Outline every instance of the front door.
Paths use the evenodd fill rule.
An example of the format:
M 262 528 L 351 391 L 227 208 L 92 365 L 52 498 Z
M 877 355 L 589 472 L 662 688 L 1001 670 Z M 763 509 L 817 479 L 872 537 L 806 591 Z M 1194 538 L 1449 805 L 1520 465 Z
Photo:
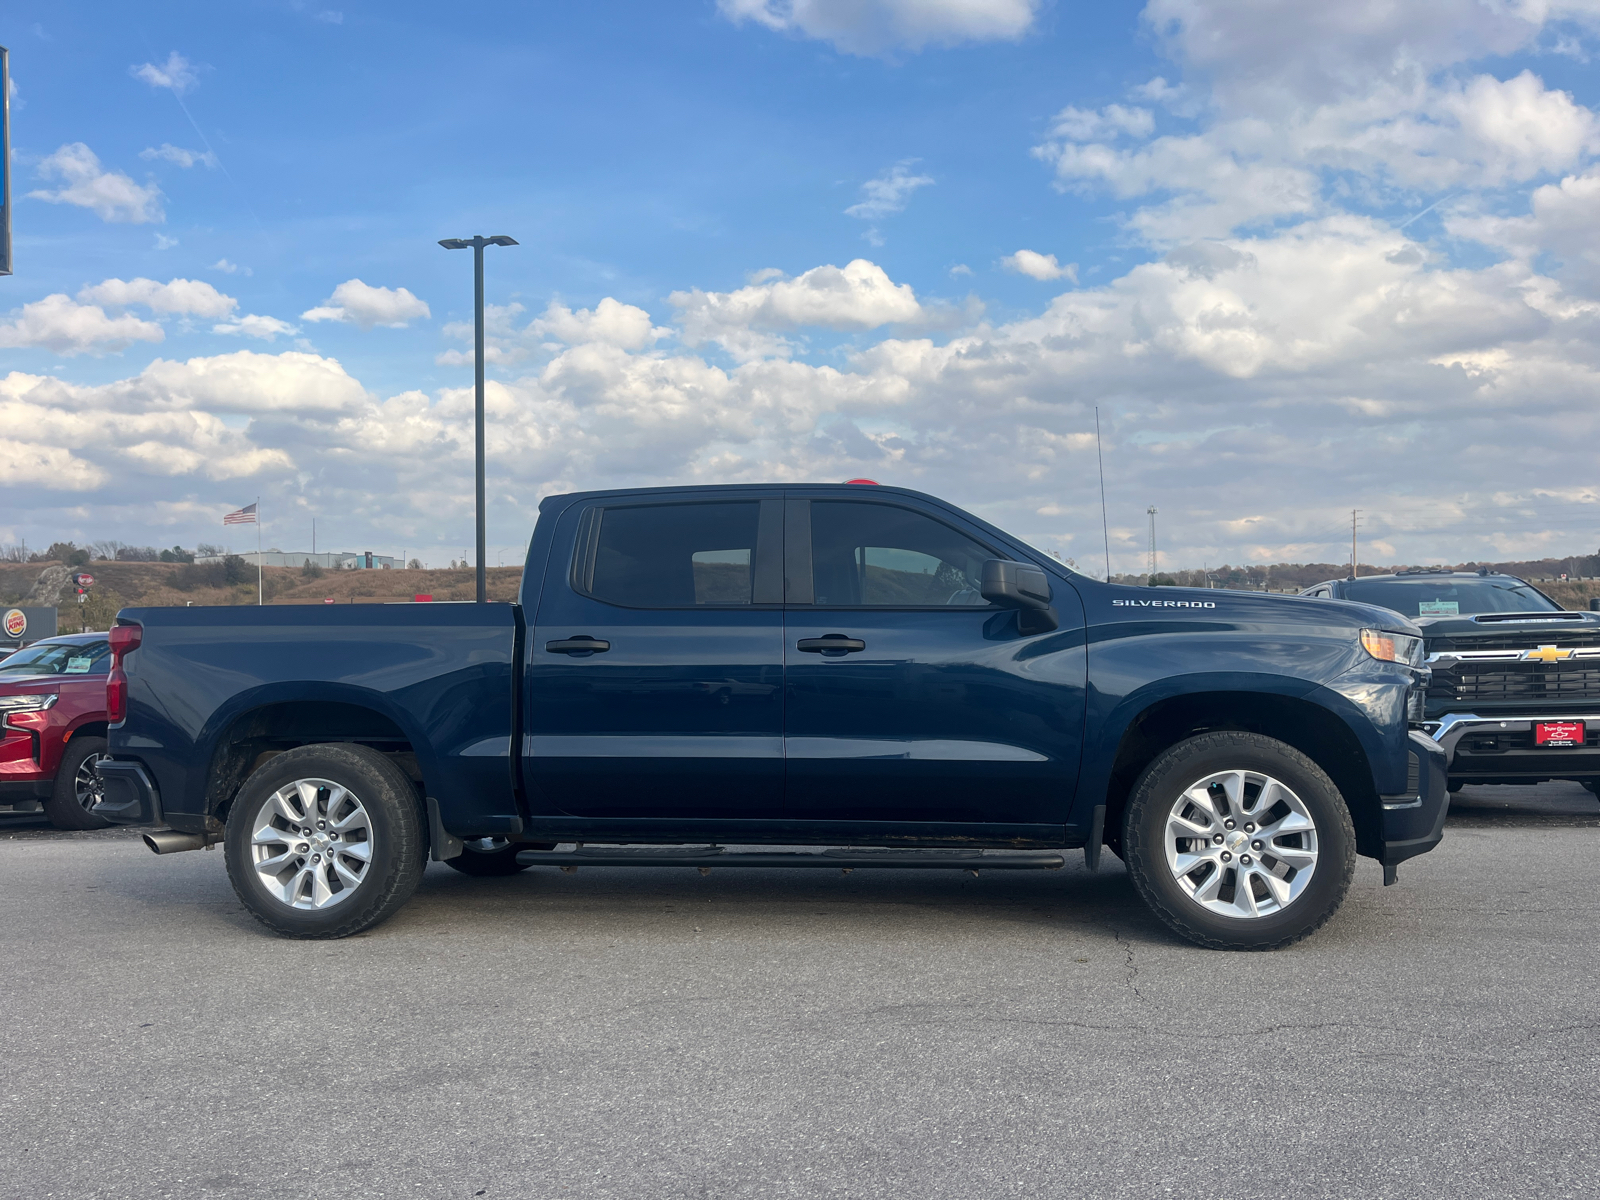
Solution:
M 983 560 L 1012 557 L 943 519 L 902 504 L 868 501 L 790 498 L 788 524 L 790 591 L 786 633 L 786 811 L 792 818 L 837 821 L 927 821 L 999 824 L 1064 823 L 1076 783 L 1084 716 L 1085 661 L 1083 619 L 1075 592 L 1053 580 L 1062 627 L 1051 633 L 1023 637 L 1014 612 L 989 605 L 979 593 Z
M 527 650 L 523 773 L 535 812 L 614 818 L 757 818 L 778 816 L 782 793 L 782 500 L 773 492 L 689 500 L 641 497 L 579 504 L 561 517 Z

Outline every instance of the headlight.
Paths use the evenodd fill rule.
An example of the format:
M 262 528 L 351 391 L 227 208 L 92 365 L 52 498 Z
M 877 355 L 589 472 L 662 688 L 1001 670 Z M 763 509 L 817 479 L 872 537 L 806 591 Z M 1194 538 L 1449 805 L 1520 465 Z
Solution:
M 0 714 L 35 711 L 40 711 L 52 707 L 59 699 L 59 693 L 49 693 L 47 694 L 34 694 L 0 697 Z
M 1380 630 L 1363 629 L 1360 634 L 1361 645 L 1373 657 L 1380 660 L 1400 663 L 1414 667 L 1421 667 L 1423 658 L 1423 640 L 1417 637 Z

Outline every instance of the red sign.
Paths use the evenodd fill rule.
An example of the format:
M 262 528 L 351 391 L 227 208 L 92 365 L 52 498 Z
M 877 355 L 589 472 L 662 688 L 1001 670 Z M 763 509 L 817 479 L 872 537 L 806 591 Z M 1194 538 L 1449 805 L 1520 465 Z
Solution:
M 333 597 L 329 597 L 324 600 L 324 604 L 332 604 L 336 602 Z
M 1542 722 L 1535 725 L 1535 747 L 1577 747 L 1583 745 L 1585 736 L 1585 724 L 1581 722 Z
M 434 599 L 431 594 L 414 594 L 414 602 L 430 602 Z
M 79 573 L 74 578 L 75 583 L 80 587 L 86 588 L 92 586 L 94 582 L 94 577 L 88 573 Z

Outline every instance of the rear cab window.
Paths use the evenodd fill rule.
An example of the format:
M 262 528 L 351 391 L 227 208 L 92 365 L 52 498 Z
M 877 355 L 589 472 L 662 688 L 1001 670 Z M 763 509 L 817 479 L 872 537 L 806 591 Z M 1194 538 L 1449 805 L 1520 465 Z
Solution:
M 722 502 L 649 504 L 598 507 L 587 512 L 577 540 L 573 582 L 576 591 L 609 604 L 638 609 L 673 609 L 750 605 L 756 601 L 757 549 L 762 533 L 762 502 L 755 499 Z

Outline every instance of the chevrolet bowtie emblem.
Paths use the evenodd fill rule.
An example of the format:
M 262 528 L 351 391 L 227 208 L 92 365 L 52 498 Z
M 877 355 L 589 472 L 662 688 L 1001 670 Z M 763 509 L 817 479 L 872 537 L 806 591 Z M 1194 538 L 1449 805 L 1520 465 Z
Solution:
M 1550 645 L 1543 645 L 1534 650 L 1525 651 L 1521 658 L 1525 660 L 1532 660 L 1549 663 L 1569 658 L 1574 652 L 1570 649 L 1565 649 Z

